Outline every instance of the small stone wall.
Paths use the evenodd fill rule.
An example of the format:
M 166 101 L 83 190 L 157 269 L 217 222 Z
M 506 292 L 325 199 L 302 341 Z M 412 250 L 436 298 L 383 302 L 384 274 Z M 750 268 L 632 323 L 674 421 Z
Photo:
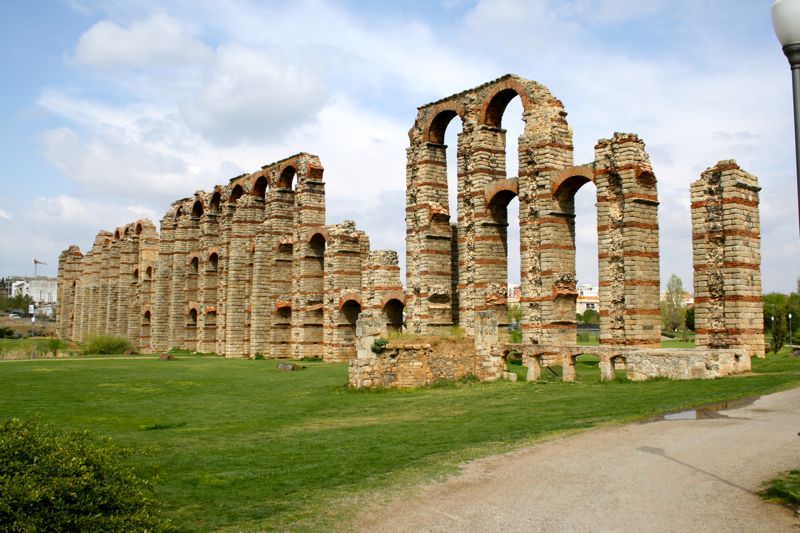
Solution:
M 635 381 L 639 381 L 657 377 L 682 380 L 689 379 L 711 379 L 748 371 L 751 367 L 751 359 L 746 349 L 729 349 L 719 350 L 697 349 L 654 349 L 650 350 L 637 350 L 626 354 L 626 366 L 628 378 Z
M 426 386 L 441 380 L 456 380 L 472 374 L 482 381 L 494 381 L 501 377 L 505 369 L 505 361 L 498 341 L 496 317 L 492 312 L 477 313 L 475 337 L 414 336 L 409 339 L 395 340 L 386 345 L 378 355 L 370 350 L 374 342 L 384 334 L 386 326 L 385 318 L 375 313 L 364 312 L 360 314 L 356 326 L 356 336 L 357 358 L 349 360 L 349 382 L 351 387 L 360 388 L 382 387 L 393 388 L 402 388 Z

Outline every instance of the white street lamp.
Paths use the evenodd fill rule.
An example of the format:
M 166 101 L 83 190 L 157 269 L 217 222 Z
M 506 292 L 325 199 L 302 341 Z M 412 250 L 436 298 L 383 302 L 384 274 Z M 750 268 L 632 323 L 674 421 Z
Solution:
M 792 314 L 790 313 L 788 313 L 789 325 L 789 344 L 792 345 Z
M 798 200 L 798 209 L 800 213 L 800 0 L 776 0 L 772 7 L 772 20 L 775 33 L 782 46 L 784 53 L 789 61 L 792 73 L 794 111 L 796 172 Z

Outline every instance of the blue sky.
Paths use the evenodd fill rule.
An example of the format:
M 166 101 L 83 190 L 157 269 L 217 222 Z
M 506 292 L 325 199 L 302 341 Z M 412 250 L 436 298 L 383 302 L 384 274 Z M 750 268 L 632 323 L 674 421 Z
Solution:
M 33 256 L 49 263 L 40 271 L 55 276 L 58 253 L 72 243 L 86 251 L 98 229 L 112 229 L 142 216 L 158 221 L 171 201 L 302 150 L 316 153 L 326 168 L 329 224 L 350 217 L 371 235 L 373 248 L 393 248 L 404 254 L 404 189 L 407 136 L 418 106 L 511 72 L 543 83 L 564 102 L 574 134 L 577 164 L 591 161 L 595 141 L 618 131 L 636 132 L 645 140 L 659 184 L 662 281 L 673 272 L 692 283 L 688 185 L 717 160 L 735 158 L 744 169 L 758 176 L 762 187 L 763 278 L 765 291 L 792 291 L 800 270 L 789 67 L 772 32 L 768 0 L 444 0 L 440 2 L 372 2 L 309 0 L 278 2 L 231 0 L 226 2 L 65 0 L 6 3 L 0 26 L 0 63 L 7 74 L 0 85 L 0 180 L 0 276 L 31 273 Z M 597 283 L 594 190 L 587 184 L 578 194 L 578 276 L 581 283 Z M 511 106 L 503 119 L 511 140 L 520 133 L 519 107 Z M 455 146 L 456 123 L 446 132 L 449 146 Z

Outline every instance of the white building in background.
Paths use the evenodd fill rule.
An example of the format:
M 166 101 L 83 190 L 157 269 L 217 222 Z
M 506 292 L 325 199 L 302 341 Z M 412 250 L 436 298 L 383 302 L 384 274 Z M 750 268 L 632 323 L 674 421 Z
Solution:
M 10 277 L 5 279 L 7 293 L 6 296 L 12 299 L 18 295 L 29 296 L 37 306 L 42 306 L 50 304 L 55 304 L 57 301 L 57 279 L 41 276 L 35 277 Z
M 599 296 L 598 287 L 595 287 L 589 284 L 585 284 L 578 287 L 578 294 L 576 302 L 576 314 L 583 314 L 588 308 L 599 313 L 600 310 L 599 305 Z

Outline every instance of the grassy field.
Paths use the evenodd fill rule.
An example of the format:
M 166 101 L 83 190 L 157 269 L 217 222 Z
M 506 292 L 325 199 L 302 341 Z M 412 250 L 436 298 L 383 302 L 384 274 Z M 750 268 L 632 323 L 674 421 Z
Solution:
M 61 428 L 86 428 L 148 453 L 133 460 L 145 471 L 158 473 L 160 497 L 176 524 L 185 530 L 329 529 L 345 523 L 361 504 L 424 480 L 453 472 L 459 462 L 524 445 L 551 434 L 616 422 L 642 419 L 677 409 L 760 394 L 800 385 L 800 359 L 783 355 L 755 362 L 753 375 L 708 381 L 600 382 L 596 360 L 582 356 L 577 364 L 578 382 L 564 384 L 552 378 L 535 383 L 516 382 L 448 384 L 414 391 L 351 391 L 346 388 L 347 366 L 308 362 L 306 371 L 278 372 L 276 362 L 180 356 L 174 362 L 138 357 L 0 362 L 0 418 L 36 416 Z

